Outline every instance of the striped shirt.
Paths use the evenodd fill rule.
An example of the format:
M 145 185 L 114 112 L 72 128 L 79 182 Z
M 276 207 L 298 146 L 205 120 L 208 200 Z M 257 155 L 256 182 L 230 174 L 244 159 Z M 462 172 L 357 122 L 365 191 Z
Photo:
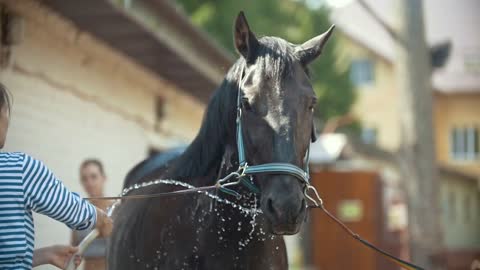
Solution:
M 46 215 L 65 224 L 73 229 L 80 230 L 92 229 L 96 222 L 96 210 L 94 206 L 80 198 L 78 194 L 69 192 L 64 186 L 43 163 L 23 153 L 0 153 L 0 269 L 32 269 L 34 242 L 34 227 L 32 211 Z

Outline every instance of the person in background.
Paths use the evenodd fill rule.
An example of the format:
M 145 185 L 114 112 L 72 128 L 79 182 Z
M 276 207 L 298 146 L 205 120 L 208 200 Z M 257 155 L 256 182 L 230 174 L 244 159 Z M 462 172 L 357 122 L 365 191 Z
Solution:
M 104 188 L 106 180 L 103 164 L 98 159 L 86 159 L 80 166 L 80 171 L 79 169 L 81 183 L 84 189 L 87 193 L 89 197 L 102 197 L 104 194 Z M 86 250 L 83 255 L 85 261 L 84 270 L 102 270 L 106 269 L 106 264 L 105 260 L 106 252 L 106 238 L 96 238 Z M 72 239 L 71 244 L 76 246 L 82 241 L 89 232 L 89 231 L 74 231 L 72 233 Z M 91 200 L 92 204 L 106 212 L 108 207 L 112 205 L 114 201 L 106 200 Z
M 102 209 L 96 207 L 75 193 L 70 192 L 56 176 L 40 161 L 22 152 L 0 152 L 0 269 L 27 269 L 44 264 L 51 264 L 64 269 L 68 262 L 77 251 L 77 247 L 65 246 L 51 246 L 34 250 L 34 238 L 35 232 L 32 212 L 43 214 L 63 223 L 72 229 L 83 230 L 97 228 L 102 236 L 110 235 L 112 228 L 112 221 Z M 6 88 L 0 83 L 0 150 L 4 147 L 8 130 L 10 113 L 10 96 Z M 75 261 L 78 267 L 80 261 L 77 257 Z

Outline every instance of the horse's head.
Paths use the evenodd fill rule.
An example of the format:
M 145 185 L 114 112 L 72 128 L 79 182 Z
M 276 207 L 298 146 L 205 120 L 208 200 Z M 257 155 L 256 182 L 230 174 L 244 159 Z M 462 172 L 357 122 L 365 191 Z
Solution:
M 313 110 L 317 100 L 308 76 L 307 65 L 319 56 L 334 27 L 323 34 L 312 39 L 301 45 L 295 45 L 277 37 L 265 37 L 257 39 L 249 27 L 242 11 L 236 19 L 234 30 L 234 42 L 237 50 L 243 59 L 244 63 L 240 88 L 243 93 L 241 102 L 242 110 L 242 122 L 247 161 L 249 165 L 255 165 L 275 162 L 288 163 L 304 168 L 304 157 L 311 141 L 316 139 L 313 124 Z M 255 175 L 255 182 L 261 188 L 261 208 L 270 224 L 271 232 L 277 234 L 293 234 L 298 232 L 306 214 L 306 203 L 303 192 L 306 185 L 294 177 L 287 175 L 273 175 Z

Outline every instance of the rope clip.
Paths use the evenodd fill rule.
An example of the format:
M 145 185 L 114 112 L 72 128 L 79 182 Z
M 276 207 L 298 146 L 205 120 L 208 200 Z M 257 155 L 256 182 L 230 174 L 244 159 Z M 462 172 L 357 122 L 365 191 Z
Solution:
M 307 199 L 314 203 L 315 207 L 319 207 L 323 208 L 323 201 L 315 187 L 313 185 L 307 184 L 304 190 L 304 194 Z M 309 191 L 312 190 L 316 198 L 313 197 L 309 195 Z

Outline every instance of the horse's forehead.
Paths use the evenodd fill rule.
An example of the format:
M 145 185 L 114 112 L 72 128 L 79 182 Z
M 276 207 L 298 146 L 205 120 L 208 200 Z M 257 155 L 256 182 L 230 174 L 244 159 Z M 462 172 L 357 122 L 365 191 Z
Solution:
M 288 97 L 292 98 L 301 94 L 296 90 L 298 85 L 301 84 L 301 78 L 303 72 L 301 67 L 297 66 L 297 63 L 290 61 L 281 61 L 283 60 L 273 61 L 263 67 L 263 70 L 257 74 L 259 81 L 261 81 L 265 87 L 261 87 L 260 91 L 268 92 L 268 94 L 284 98 Z M 288 101 L 289 99 L 285 100 Z
M 281 75 L 273 72 L 271 73 L 266 70 L 259 69 L 253 72 L 255 72 L 252 77 L 252 83 L 257 86 L 249 89 L 243 94 L 249 99 L 258 99 L 262 100 L 267 103 L 274 102 L 287 101 L 294 97 L 297 93 L 295 90 L 295 80 L 293 74 L 285 75 Z

